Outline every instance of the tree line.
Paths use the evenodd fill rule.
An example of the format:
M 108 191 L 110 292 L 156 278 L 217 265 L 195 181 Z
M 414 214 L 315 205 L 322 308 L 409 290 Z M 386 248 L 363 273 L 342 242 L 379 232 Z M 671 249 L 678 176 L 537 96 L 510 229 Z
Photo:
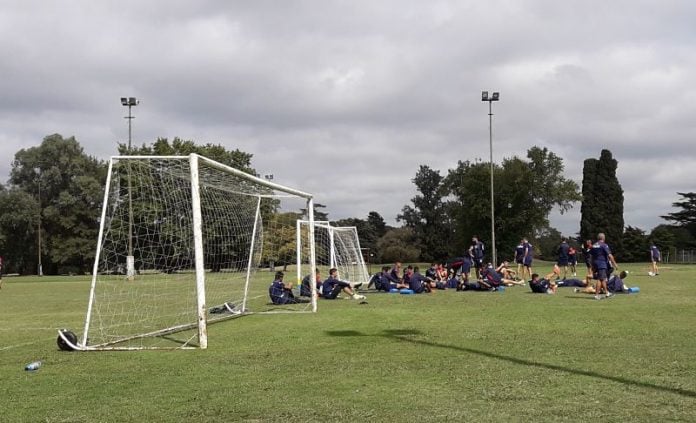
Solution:
M 524 158 L 512 157 L 494 165 L 496 246 L 501 258 L 508 257 L 521 237 L 531 238 L 542 258 L 553 259 L 561 234 L 549 224 L 549 213 L 555 208 L 566 213 L 577 201 L 582 201 L 580 233 L 570 238 L 578 241 L 596 236 L 599 231 L 606 232 L 621 261 L 646 260 L 648 242 L 653 241 L 662 249 L 696 247 L 696 193 L 677 193 L 684 198 L 672 205 L 680 210 L 661 217 L 672 223 L 658 226 L 649 234 L 636 227 L 623 227 L 623 192 L 616 178 L 617 162 L 608 150 L 603 150 L 599 159 L 587 159 L 584 164 L 582 191 L 576 182 L 564 178 L 564 160 L 546 148 L 531 147 Z M 75 138 L 54 134 L 45 137 L 39 146 L 20 150 L 15 154 L 8 182 L 0 185 L 0 254 L 4 259 L 4 273 L 36 274 L 40 263 L 44 274 L 85 273 L 91 271 L 95 253 L 107 166 L 107 162 L 87 155 Z M 402 227 L 390 227 L 377 211 L 370 211 L 365 218 L 354 217 L 332 221 L 336 226 L 356 226 L 367 261 L 381 263 L 399 260 L 427 262 L 464 254 L 473 235 L 487 239 L 490 234 L 490 163 L 459 161 L 454 169 L 450 169 L 443 175 L 438 171 L 422 164 L 412 180 L 418 192 L 396 217 Z M 213 144 L 199 145 L 189 140 L 159 138 L 153 144 L 137 146 L 129 152 L 125 144 L 118 144 L 119 155 L 185 155 L 197 153 L 251 174 L 256 174 L 251 162 L 254 155 Z M 315 220 L 330 220 L 325 205 L 315 203 Z

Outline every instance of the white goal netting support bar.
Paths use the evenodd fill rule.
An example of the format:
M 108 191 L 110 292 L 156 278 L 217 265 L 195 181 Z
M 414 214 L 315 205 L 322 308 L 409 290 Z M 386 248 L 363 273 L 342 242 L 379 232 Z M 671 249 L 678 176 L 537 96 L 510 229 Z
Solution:
M 253 313 L 317 312 L 316 297 L 280 304 L 271 301 L 269 287 L 277 272 L 291 271 L 293 267 L 315 266 L 315 246 L 310 242 L 305 264 L 296 261 L 296 220 L 305 218 L 313 222 L 313 195 L 265 180 L 196 154 L 185 156 L 126 156 L 112 157 L 109 164 L 87 312 L 81 341 L 76 347 L 83 350 L 167 348 L 208 348 L 207 324 Z
M 298 220 L 296 233 L 297 239 L 297 253 L 296 262 L 301 264 L 297 266 L 297 280 L 299 281 L 307 275 L 313 275 L 312 269 L 317 269 L 323 274 L 328 276 L 328 270 L 335 267 L 338 271 L 340 279 L 349 282 L 354 286 L 361 283 L 367 286 L 370 278 L 361 250 L 357 228 L 352 226 L 348 227 L 333 226 L 327 221 L 316 221 L 312 224 L 307 220 Z M 303 268 L 301 263 L 307 263 L 313 247 L 315 251 L 315 259 L 316 267 Z M 310 232 L 313 227 L 314 242 L 308 242 Z M 310 276 L 310 280 L 314 279 Z

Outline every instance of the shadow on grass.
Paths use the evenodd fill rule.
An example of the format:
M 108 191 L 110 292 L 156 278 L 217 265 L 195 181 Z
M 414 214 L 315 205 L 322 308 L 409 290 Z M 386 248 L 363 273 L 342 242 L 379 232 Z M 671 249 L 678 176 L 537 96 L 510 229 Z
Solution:
M 420 331 L 413 329 L 396 329 L 394 330 L 385 330 L 380 334 L 376 334 L 372 335 L 352 330 L 330 331 L 325 331 L 329 336 L 348 337 L 383 337 L 409 343 L 416 344 L 468 353 L 478 355 L 487 358 L 492 358 L 517 364 L 585 376 L 617 382 L 622 384 L 635 386 L 672 393 L 687 397 L 696 398 L 696 392 L 689 390 L 664 386 L 616 376 L 607 375 L 591 371 L 538 362 L 526 359 L 489 352 L 470 348 L 438 343 L 414 338 L 414 336 L 421 335 Z

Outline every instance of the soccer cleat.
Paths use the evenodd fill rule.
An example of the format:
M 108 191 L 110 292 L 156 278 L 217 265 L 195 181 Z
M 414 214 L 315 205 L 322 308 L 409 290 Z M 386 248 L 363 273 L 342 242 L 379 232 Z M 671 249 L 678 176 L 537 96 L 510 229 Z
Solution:
M 574 293 L 576 293 L 580 292 L 580 288 L 576 288 L 578 287 L 574 288 Z
M 608 292 L 605 297 L 606 298 L 610 298 L 614 296 L 614 294 L 610 292 Z
M 363 295 L 358 294 L 354 294 L 352 298 L 356 300 L 364 300 L 366 297 Z
M 596 295 L 594 296 L 595 300 L 600 300 L 602 299 L 601 295 Z

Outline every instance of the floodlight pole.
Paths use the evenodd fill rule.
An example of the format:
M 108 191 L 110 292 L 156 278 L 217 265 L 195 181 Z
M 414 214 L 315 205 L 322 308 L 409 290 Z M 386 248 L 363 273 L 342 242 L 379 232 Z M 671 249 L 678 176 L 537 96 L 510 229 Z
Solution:
M 133 219 L 132 196 L 130 170 L 130 163 L 129 161 L 128 174 L 128 188 L 129 210 L 129 220 L 128 243 L 128 252 L 127 275 L 129 279 L 134 277 L 134 263 L 129 262 L 134 260 L 133 255 Z M 132 131 L 132 119 L 135 119 L 132 115 L 132 107 L 138 105 L 140 101 L 133 97 L 122 97 L 121 100 L 122 105 L 128 107 L 128 116 L 123 118 L 128 119 L 128 154 L 130 155 L 131 151 Z
M 41 226 L 42 209 L 41 198 L 41 168 L 36 168 L 37 173 L 38 195 L 38 203 L 39 207 L 38 216 L 37 232 L 38 236 L 38 265 L 37 272 L 38 276 L 43 276 L 42 267 L 42 249 Z
M 492 263 L 495 269 L 497 266 L 496 243 L 495 240 L 495 216 L 494 193 L 494 177 L 493 154 L 493 143 L 492 120 L 493 115 L 492 110 L 492 101 L 499 101 L 499 93 L 494 91 L 491 97 L 488 96 L 488 91 L 482 91 L 482 101 L 487 101 L 489 104 L 489 135 L 490 157 L 489 166 L 490 164 L 490 199 L 491 207 L 490 205 L 491 234 L 492 256 Z

